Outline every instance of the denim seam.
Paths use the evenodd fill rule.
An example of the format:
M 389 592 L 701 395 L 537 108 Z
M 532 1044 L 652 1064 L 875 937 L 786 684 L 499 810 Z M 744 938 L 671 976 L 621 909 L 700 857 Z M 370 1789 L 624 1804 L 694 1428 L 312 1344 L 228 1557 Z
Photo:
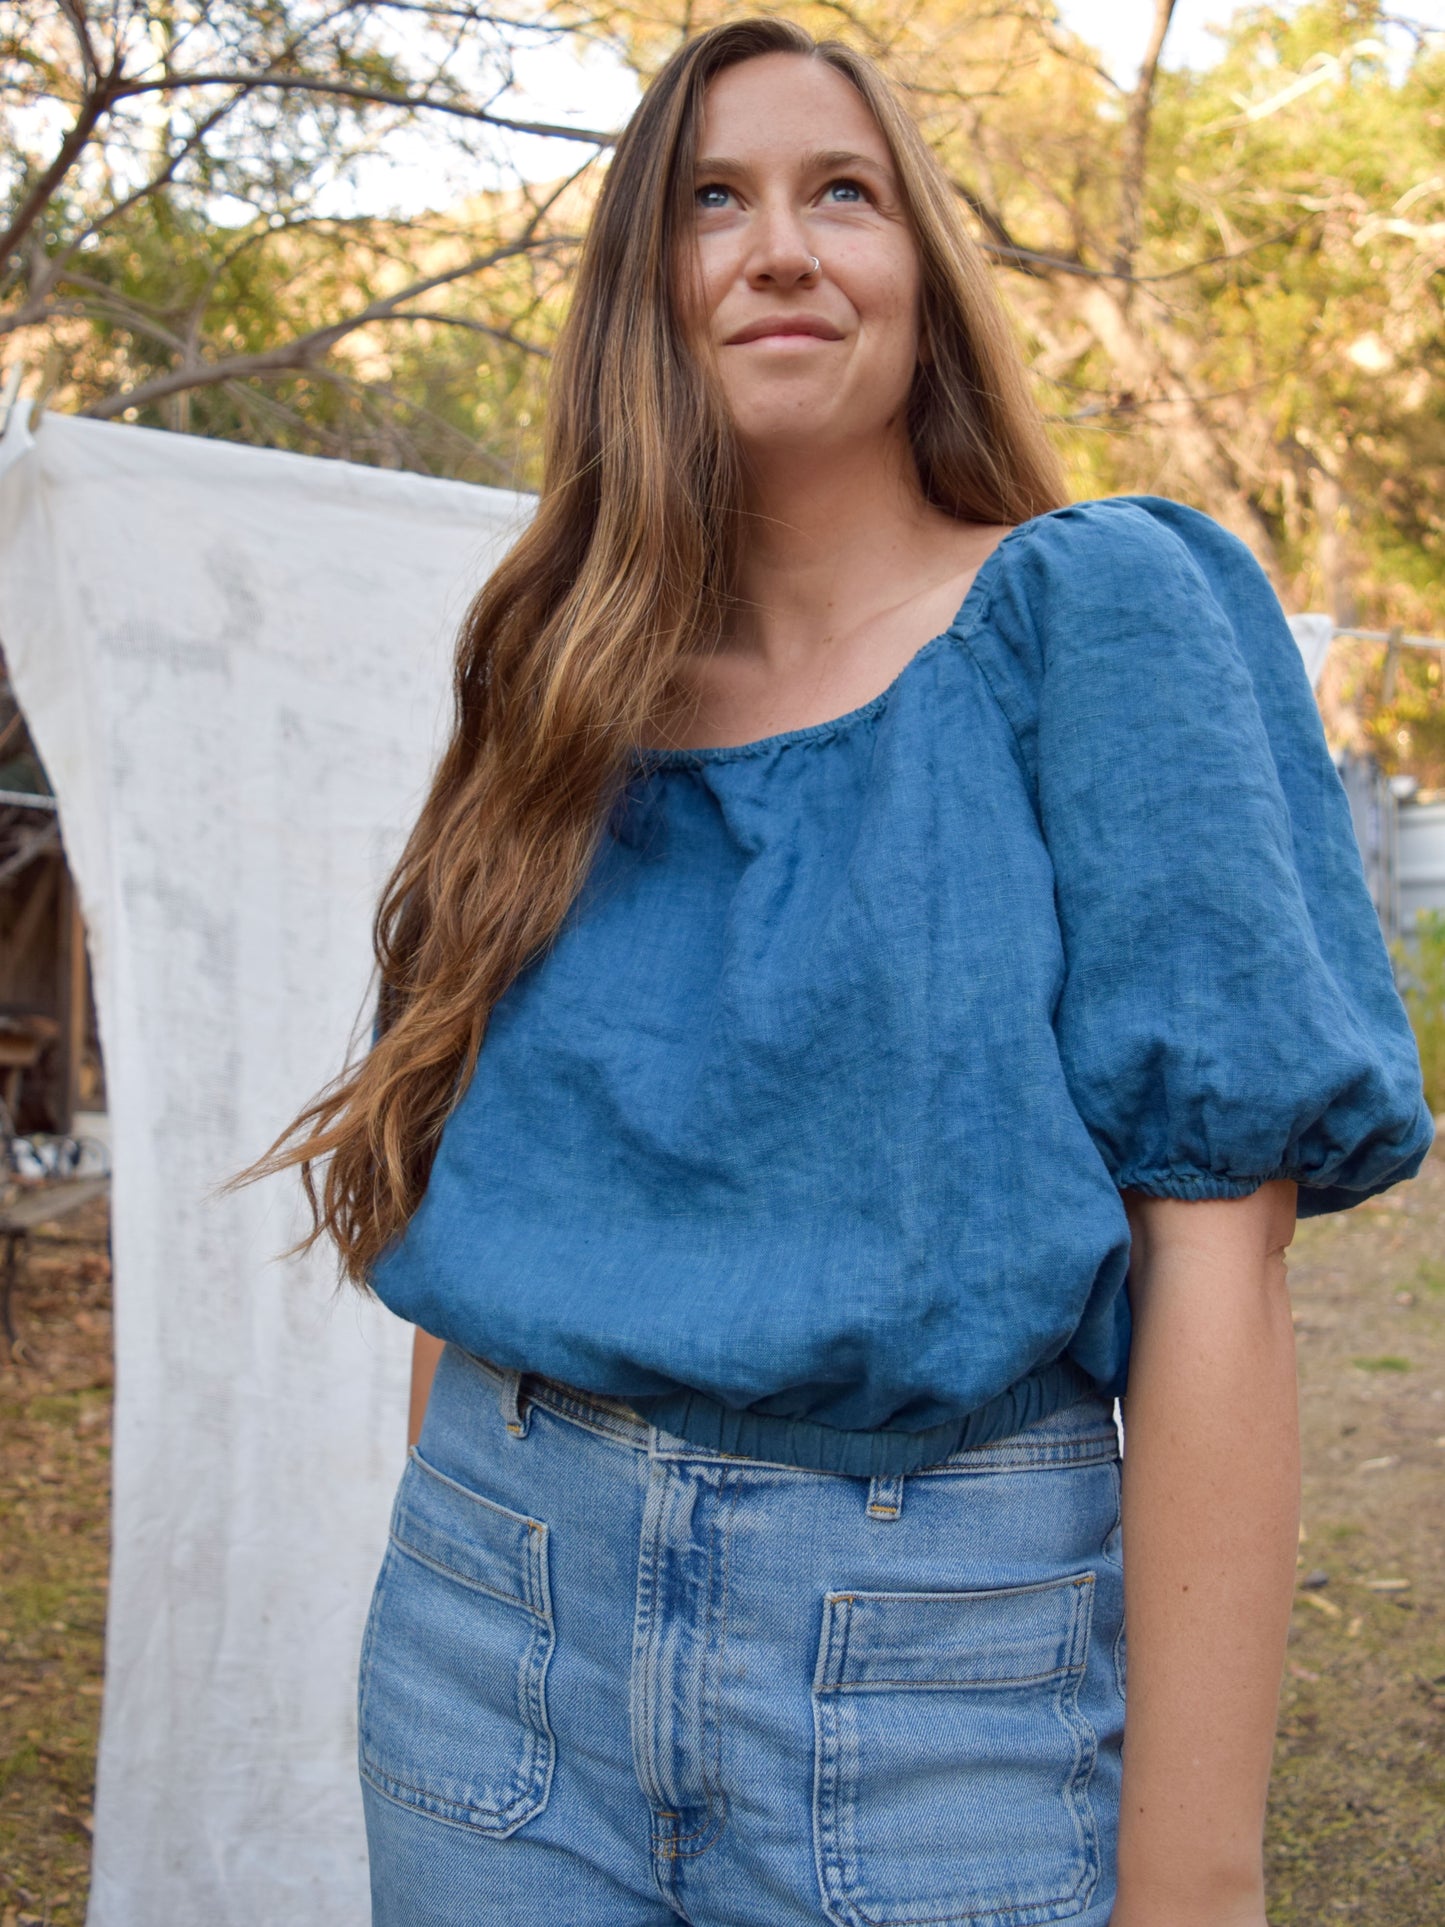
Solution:
M 1100 1871 L 1098 1841 L 1089 1788 L 1097 1758 L 1097 1736 L 1090 1722 L 1079 1712 L 1078 1697 L 1086 1666 L 1094 1603 L 1094 1576 L 1090 1573 L 1087 1584 L 1076 1583 L 1077 1604 L 1071 1629 L 1071 1650 L 1076 1664 L 1062 1678 L 1054 1701 L 1059 1719 L 1074 1740 L 1074 1767 L 1065 1790 L 1065 1798 L 1083 1865 L 1072 1891 L 1050 1905 L 1085 1903 L 1097 1884 Z
M 543 1521 L 502 1506 L 449 1477 L 422 1455 L 418 1446 L 412 1445 L 408 1452 L 408 1462 L 414 1464 L 423 1475 L 457 1493 L 484 1515 L 495 1515 L 514 1525 L 524 1526 L 534 1531 L 546 1529 Z
M 439 1819 L 451 1818 L 457 1824 L 478 1831 L 495 1831 L 497 1823 L 505 1823 L 511 1831 L 541 1810 L 541 1802 L 532 1805 L 536 1776 L 535 1758 L 538 1736 L 529 1730 L 525 1782 L 504 1805 L 476 1803 L 465 1806 L 387 1772 L 371 1759 L 363 1758 L 362 1772 L 369 1784 L 397 1804 L 413 1809 L 418 1808 Z M 458 1817 L 466 1814 L 480 1815 L 492 1825 L 485 1827 L 478 1820 Z M 527 1808 L 515 1821 L 512 1817 L 514 1809 Z
M 1116 1473 L 1114 1518 L 1103 1544 L 1100 1555 L 1104 1562 L 1123 1576 L 1122 1546 L 1120 1556 L 1117 1560 L 1107 1549 L 1122 1529 L 1122 1477 Z M 1115 1685 L 1119 1698 L 1126 1699 L 1126 1628 L 1122 1615 L 1111 1648 Z
M 921 1478 L 999 1471 L 1025 1471 L 1108 1461 L 1117 1455 L 1117 1438 L 1112 1429 L 1086 1438 L 1012 1445 L 1005 1441 L 960 1450 L 949 1457 L 899 1475 L 910 1481 Z M 739 1470 L 768 1470 L 807 1479 L 846 1478 L 866 1486 L 871 1480 L 868 1474 L 842 1472 L 732 1454 L 725 1454 L 679 1441 L 678 1449 L 659 1445 L 651 1455 L 664 1463 L 720 1463 Z
M 502 1812 L 485 1824 L 458 1816 L 464 1811 L 443 1803 L 439 1807 L 434 1797 L 419 1789 L 410 1790 L 405 1782 L 391 1782 L 381 1777 L 364 1759 L 360 1768 L 360 1776 L 375 1793 L 409 1814 L 424 1813 L 429 1820 L 437 1824 L 452 1827 L 463 1833 L 491 1838 L 508 1837 L 542 1811 L 546 1799 L 515 1821 L 507 1821 L 505 1826 L 498 1824 L 505 1816 Z
M 660 1696 L 655 1676 L 658 1656 L 654 1628 L 660 1606 L 658 1575 L 665 1517 L 670 1501 L 668 1471 L 654 1466 L 649 1473 L 649 1489 L 644 1498 L 643 1533 L 640 1544 L 629 1703 L 634 1773 L 653 1819 L 672 1817 L 656 1773 L 656 1710 Z M 679 1911 L 663 1874 L 668 1862 L 667 1839 L 650 1825 L 649 1853 L 650 1871 L 661 1900 L 675 1912 Z M 647 1535 L 647 1508 L 653 1508 L 652 1533 Z
M 727 1818 L 727 1799 L 723 1790 L 721 1697 L 726 1629 L 731 1540 L 731 1518 L 738 1499 L 737 1485 L 718 1481 L 718 1519 L 710 1533 L 708 1576 L 708 1600 L 703 1653 L 704 1679 L 699 1697 L 703 1728 L 700 1750 L 705 1758 L 706 1735 L 710 1726 L 712 1735 L 712 1775 L 703 1768 L 704 1822 L 691 1833 L 669 1835 L 661 1851 L 668 1860 L 697 1858 L 719 1839 Z M 720 1609 L 718 1588 L 713 1585 L 719 1535 L 722 1539 Z M 720 1626 L 715 1640 L 713 1628 L 720 1618 Z
M 530 1404 L 607 1440 L 643 1452 L 647 1452 L 649 1428 L 644 1420 L 629 1421 L 612 1415 L 601 1408 L 566 1396 L 534 1383 L 525 1393 Z
M 707 1728 L 712 1727 L 712 1773 L 704 1769 L 704 1822 L 695 1832 L 670 1836 L 667 1858 L 675 1859 L 695 1858 L 714 1845 L 727 1821 L 727 1803 L 722 1783 L 722 1748 L 721 1687 L 726 1630 L 731 1541 L 731 1519 L 738 1500 L 738 1484 L 718 1481 L 718 1516 L 710 1535 L 708 1574 L 708 1601 L 703 1662 L 705 1668 L 703 1689 L 699 1697 L 703 1723 L 700 1751 L 705 1757 Z M 721 1593 L 713 1583 L 719 1537 L 721 1541 Z
M 389 1536 L 391 1545 L 401 1554 L 433 1572 L 465 1588 L 522 1611 L 542 1623 L 549 1623 L 546 1615 L 540 1612 L 525 1600 L 513 1594 L 504 1593 L 457 1570 L 424 1553 L 393 1532 Z
M 978 1474 L 983 1472 L 1045 1470 L 1057 1467 L 1106 1463 L 1118 1456 L 1117 1437 L 1112 1433 L 1091 1438 L 1009 1447 L 1003 1444 L 973 1448 L 969 1456 L 944 1461 L 908 1474 L 909 1479 Z
M 965 1689 L 971 1692 L 992 1692 L 1008 1690 L 1015 1687 L 1043 1685 L 1068 1676 L 1077 1670 L 1077 1662 L 1071 1661 L 1039 1673 L 1010 1675 L 1006 1678 L 971 1677 L 904 1678 L 896 1679 L 877 1678 L 866 1681 L 841 1681 L 817 1690 L 827 1693 L 864 1696 L 878 1692 L 945 1692 Z

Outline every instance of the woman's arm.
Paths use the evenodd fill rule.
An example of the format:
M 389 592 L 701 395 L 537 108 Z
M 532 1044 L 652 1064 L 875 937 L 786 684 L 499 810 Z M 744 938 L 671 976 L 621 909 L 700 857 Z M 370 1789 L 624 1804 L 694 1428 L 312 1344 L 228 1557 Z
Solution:
M 1295 1225 L 1295 1184 L 1275 1180 L 1244 1199 L 1194 1202 L 1124 1193 L 1133 1236 L 1129 1287 L 1135 1326 L 1124 1420 L 1123 1524 L 1128 1670 L 1118 1896 L 1110 1927 L 1264 1927 L 1262 1832 L 1298 1543 L 1300 1469 L 1294 1343 L 1283 1256 Z
M 407 1436 L 408 1446 L 415 1445 L 419 1440 L 436 1367 L 444 1347 L 443 1342 L 432 1337 L 418 1327 L 414 1329 L 408 1431 Z

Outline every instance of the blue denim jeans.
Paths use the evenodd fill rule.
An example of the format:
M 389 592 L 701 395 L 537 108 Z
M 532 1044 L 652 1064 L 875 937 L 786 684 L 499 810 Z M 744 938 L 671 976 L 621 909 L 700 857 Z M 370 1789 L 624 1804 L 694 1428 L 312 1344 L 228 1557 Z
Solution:
M 1024 1927 L 1057 1920 L 1106 1927 L 1113 1899 L 1125 1685 L 1118 1447 L 1110 1406 L 1086 1400 L 1018 1434 L 900 1478 L 868 1480 L 710 1453 L 553 1382 L 503 1373 L 449 1345 L 439 1366 L 422 1437 L 402 1477 L 364 1641 L 359 1696 L 360 1758 L 376 1927 L 803 1927 Z

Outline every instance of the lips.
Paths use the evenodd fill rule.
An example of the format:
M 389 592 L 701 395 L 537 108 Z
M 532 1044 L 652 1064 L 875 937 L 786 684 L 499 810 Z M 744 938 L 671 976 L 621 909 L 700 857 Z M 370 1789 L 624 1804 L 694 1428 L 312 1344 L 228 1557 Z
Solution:
M 801 314 L 762 318 L 735 332 L 724 345 L 739 345 L 771 337 L 808 336 L 827 341 L 837 341 L 843 338 L 842 331 L 823 317 Z

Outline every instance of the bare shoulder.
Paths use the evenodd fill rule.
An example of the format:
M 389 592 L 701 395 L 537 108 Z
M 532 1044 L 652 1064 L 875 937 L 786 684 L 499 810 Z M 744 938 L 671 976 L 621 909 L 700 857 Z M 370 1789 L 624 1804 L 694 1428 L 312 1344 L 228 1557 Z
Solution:
M 941 550 L 955 557 L 961 571 L 971 568 L 976 569 L 1011 532 L 1014 524 L 989 524 L 961 521 L 939 511 L 934 525 Z

